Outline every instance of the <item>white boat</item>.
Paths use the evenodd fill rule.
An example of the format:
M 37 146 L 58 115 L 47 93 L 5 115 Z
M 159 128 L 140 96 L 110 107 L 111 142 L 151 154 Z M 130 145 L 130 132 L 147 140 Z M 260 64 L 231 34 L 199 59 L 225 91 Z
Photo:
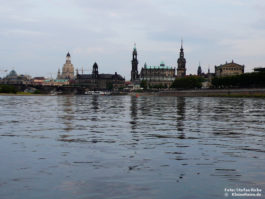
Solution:
M 88 95 L 92 95 L 92 92 L 94 91 L 85 91 L 85 93 L 83 94 Z
M 63 92 L 61 91 L 51 91 L 50 94 L 52 96 L 63 94 Z
M 83 94 L 88 95 L 110 95 L 111 93 L 112 92 L 104 91 L 106 92 L 100 91 L 87 91 Z

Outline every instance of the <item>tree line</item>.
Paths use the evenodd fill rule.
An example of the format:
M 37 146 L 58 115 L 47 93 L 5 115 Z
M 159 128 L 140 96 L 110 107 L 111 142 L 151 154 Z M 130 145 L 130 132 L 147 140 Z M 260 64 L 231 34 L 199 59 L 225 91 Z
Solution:
M 265 88 L 265 72 L 255 72 L 251 73 L 247 73 L 239 75 L 230 76 L 222 77 L 214 77 L 211 81 L 212 88 Z M 202 87 L 202 83 L 208 81 L 208 79 L 203 77 L 197 76 L 188 76 L 184 77 L 177 77 L 173 82 L 170 88 L 179 89 L 198 89 Z M 163 85 L 156 85 L 152 87 L 150 85 L 149 86 L 147 81 L 142 81 L 141 83 L 141 87 L 145 89 L 158 88 L 167 88 Z
M 239 75 L 223 77 L 216 77 L 212 79 L 212 86 L 215 88 L 258 88 L 265 87 L 265 72 L 254 72 L 252 73 L 247 73 Z

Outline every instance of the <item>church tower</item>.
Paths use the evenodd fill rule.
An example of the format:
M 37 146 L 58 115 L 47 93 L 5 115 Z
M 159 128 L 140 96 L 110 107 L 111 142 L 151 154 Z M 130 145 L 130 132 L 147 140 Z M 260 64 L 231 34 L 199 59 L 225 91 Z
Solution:
M 94 63 L 93 67 L 92 76 L 94 79 L 97 79 L 99 75 L 98 74 L 98 67 L 97 63 Z
M 71 57 L 69 51 L 66 56 L 66 62 L 63 67 L 62 69 L 62 73 L 60 77 L 62 79 L 74 79 L 74 67 L 72 63 L 71 62 Z
M 132 57 L 133 57 L 131 62 L 132 62 L 131 78 L 132 83 L 133 82 L 139 78 L 138 69 L 138 63 L 137 56 L 136 43 L 134 46 Z
M 177 77 L 182 77 L 186 76 L 186 58 L 185 60 L 184 56 L 183 41 L 181 41 L 180 57 L 179 58 L 177 62 L 178 62 L 177 75 Z
M 60 70 L 59 68 L 57 74 L 57 79 L 60 79 L 61 75 Z
M 198 70 L 197 71 L 197 75 L 200 76 L 202 75 L 202 69 L 199 62 Z

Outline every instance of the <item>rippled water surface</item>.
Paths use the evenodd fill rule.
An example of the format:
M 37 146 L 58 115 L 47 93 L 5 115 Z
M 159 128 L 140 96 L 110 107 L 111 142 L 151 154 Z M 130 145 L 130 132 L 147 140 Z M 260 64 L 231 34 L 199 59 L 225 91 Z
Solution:
M 261 188 L 264 198 L 265 182 L 265 99 L 212 98 L 136 97 L 126 96 L 0 96 L 0 199 L 54 198 L 101 199 L 119 198 L 123 199 L 174 198 L 199 198 L 203 199 L 224 198 L 224 188 Z

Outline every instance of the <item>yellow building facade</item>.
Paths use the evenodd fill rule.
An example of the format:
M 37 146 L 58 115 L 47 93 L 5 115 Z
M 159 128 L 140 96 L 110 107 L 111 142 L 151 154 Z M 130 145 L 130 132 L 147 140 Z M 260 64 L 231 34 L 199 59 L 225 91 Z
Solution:
M 244 67 L 246 66 L 242 65 L 239 64 L 235 63 L 234 62 L 235 61 L 231 61 L 233 62 L 223 64 L 224 65 L 215 66 L 215 76 L 218 77 L 231 76 L 236 75 L 240 75 L 244 73 Z

